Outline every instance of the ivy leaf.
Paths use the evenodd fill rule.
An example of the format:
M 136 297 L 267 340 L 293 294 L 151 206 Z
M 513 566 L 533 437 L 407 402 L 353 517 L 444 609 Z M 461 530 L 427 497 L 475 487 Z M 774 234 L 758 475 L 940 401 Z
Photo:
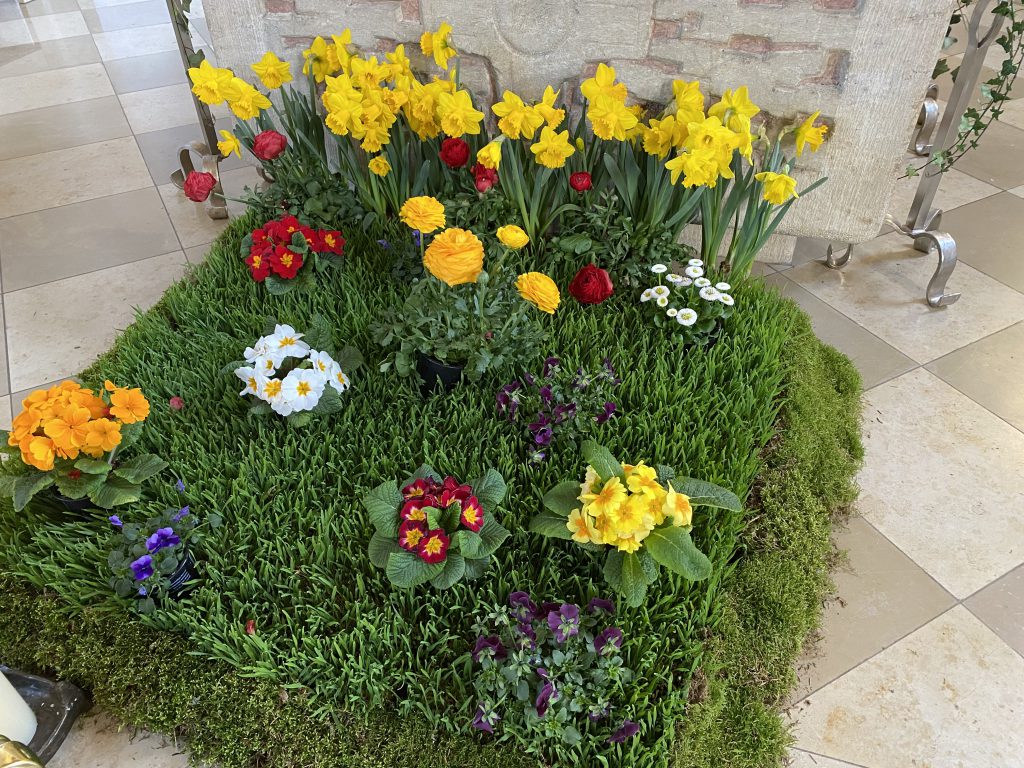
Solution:
M 168 466 L 167 462 L 153 454 L 141 454 L 121 464 L 113 470 L 114 474 L 130 483 L 137 484 L 141 483 L 162 471 Z
M 694 581 L 706 579 L 711 574 L 711 564 L 707 557 L 696 548 L 688 532 L 681 527 L 665 526 L 652 530 L 644 542 L 645 548 L 656 561 L 675 573 Z
M 393 538 L 397 537 L 399 525 L 399 513 L 403 500 L 402 494 L 395 485 L 393 481 L 385 481 L 369 492 L 362 498 L 362 502 L 369 515 L 371 523 L 375 526 L 378 532 Z
M 431 580 L 431 585 L 435 588 L 441 590 L 448 589 L 453 586 L 465 576 L 466 570 L 466 563 L 462 555 L 449 551 L 444 563 L 444 567 L 443 571 Z
M 567 540 L 571 539 L 572 535 L 567 526 L 566 517 L 557 514 L 548 510 L 544 510 L 532 518 L 529 524 L 529 531 L 549 537 Z
M 488 469 L 484 476 L 477 480 L 473 484 L 474 493 L 486 512 L 490 512 L 500 504 L 506 493 L 507 486 L 502 476 L 495 469 Z
M 587 440 L 582 445 L 582 453 L 587 462 L 597 473 L 604 482 L 614 477 L 624 478 L 624 471 L 621 465 L 608 449 L 592 441 Z
M 412 588 L 428 581 L 439 575 L 444 569 L 444 562 L 429 564 L 416 555 L 403 550 L 392 554 L 389 558 L 386 568 L 387 575 L 392 584 L 400 588 Z
M 15 511 L 20 511 L 24 509 L 32 498 L 40 491 L 53 485 L 54 479 L 49 473 L 38 473 L 20 476 L 14 481 L 12 494 Z
M 384 534 L 377 530 L 371 538 L 369 545 L 368 552 L 369 559 L 372 565 L 382 569 L 386 568 L 389 557 L 396 552 L 401 551 L 401 548 L 393 536 L 389 536 Z
M 675 490 L 689 497 L 692 506 L 706 506 L 725 509 L 736 512 L 742 512 L 742 504 L 740 500 L 735 494 L 728 490 L 709 482 L 687 477 L 682 477 L 672 482 Z
M 581 487 L 581 483 L 574 481 L 563 481 L 547 492 L 543 498 L 543 504 L 550 511 L 565 518 L 574 510 L 580 508 L 579 498 Z

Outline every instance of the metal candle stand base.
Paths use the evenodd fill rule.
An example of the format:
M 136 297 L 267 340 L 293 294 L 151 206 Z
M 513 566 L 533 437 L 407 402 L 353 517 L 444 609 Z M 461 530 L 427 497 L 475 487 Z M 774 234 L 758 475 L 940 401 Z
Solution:
M 940 120 L 937 84 L 930 84 L 918 121 L 918 132 L 913 142 L 913 151 L 919 156 L 931 158 L 952 148 L 959 138 L 961 118 L 969 106 L 979 79 L 987 50 L 999 35 L 1005 20 L 1004 16 L 991 13 L 992 0 L 976 0 L 969 20 L 967 45 L 953 89 Z M 935 252 L 938 257 L 938 265 L 926 288 L 926 301 L 932 307 L 938 308 L 954 304 L 960 297 L 961 293 L 946 293 L 946 284 L 957 263 L 956 241 L 949 233 L 937 231 L 941 222 L 942 210 L 931 207 L 942 177 L 941 166 L 930 163 L 925 166 L 906 224 L 899 224 L 890 216 L 885 220 L 898 231 L 913 239 L 915 249 L 925 254 Z M 828 268 L 840 269 L 851 260 L 854 245 L 850 243 L 843 252 L 836 254 L 830 245 L 823 261 Z M 982 33 L 980 29 L 985 16 L 990 17 L 990 26 Z
M 40 677 L 1 667 L 0 672 L 4 674 L 36 715 L 38 725 L 35 737 L 27 746 L 44 764 L 52 758 L 66 738 L 75 720 L 91 706 L 86 694 L 80 689 L 67 682 L 56 682 Z

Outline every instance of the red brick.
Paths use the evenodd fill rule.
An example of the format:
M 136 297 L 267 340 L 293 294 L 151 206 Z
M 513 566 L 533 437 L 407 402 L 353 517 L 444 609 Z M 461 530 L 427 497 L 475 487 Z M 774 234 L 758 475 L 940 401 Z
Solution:
M 845 50 L 832 49 L 827 54 L 822 71 L 815 75 L 802 79 L 798 85 L 806 85 L 811 84 L 835 87 L 841 85 L 845 77 L 849 60 L 849 52 Z
M 787 0 L 740 0 L 739 5 L 744 6 L 759 5 L 777 7 L 785 7 Z
M 421 17 L 420 0 L 401 0 L 401 16 L 403 21 L 421 23 Z
M 292 13 L 296 11 L 295 0 L 264 0 L 265 6 L 268 13 Z
M 814 7 L 819 10 L 828 11 L 854 11 L 858 10 L 862 0 L 814 0 Z
M 292 36 L 286 35 L 282 37 L 282 44 L 287 48 L 295 48 L 299 47 L 303 48 L 307 48 L 313 43 L 313 37 L 309 36 Z
M 742 34 L 736 34 L 729 38 L 728 45 L 730 49 L 745 53 L 758 54 L 765 54 L 771 52 L 773 45 L 771 39 L 767 37 Z
M 682 31 L 682 25 L 679 21 L 671 20 L 663 20 L 655 19 L 652 23 L 651 39 L 674 39 L 679 37 Z

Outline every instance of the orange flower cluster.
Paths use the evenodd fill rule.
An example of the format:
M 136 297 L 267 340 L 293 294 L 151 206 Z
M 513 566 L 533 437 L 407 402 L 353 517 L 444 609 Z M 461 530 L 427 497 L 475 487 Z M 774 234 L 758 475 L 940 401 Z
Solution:
M 71 381 L 65 381 L 46 390 L 37 390 L 23 400 L 23 410 L 14 419 L 8 442 L 20 449 L 23 462 L 44 472 L 53 469 L 55 458 L 76 459 L 80 453 L 97 459 L 111 451 L 121 442 L 121 426 L 143 421 L 149 415 L 150 405 L 141 390 L 117 387 L 110 381 L 104 382 L 109 402 L 102 396 Z

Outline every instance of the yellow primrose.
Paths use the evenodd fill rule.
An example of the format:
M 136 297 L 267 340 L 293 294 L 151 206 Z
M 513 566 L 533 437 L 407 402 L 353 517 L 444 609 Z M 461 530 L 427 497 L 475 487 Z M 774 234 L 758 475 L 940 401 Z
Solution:
M 645 532 L 641 535 L 632 535 L 618 538 L 615 542 L 618 549 L 623 552 L 630 553 L 638 551 L 641 546 L 642 539 L 645 538 L 648 532 Z
M 495 140 L 488 143 L 477 152 L 476 158 L 478 163 L 489 169 L 498 169 L 500 165 L 502 148 L 500 141 Z
M 217 146 L 222 156 L 227 157 L 234 153 L 240 158 L 241 156 L 241 146 L 240 141 L 229 131 L 220 129 L 219 133 L 223 140 L 217 142 Z
M 601 95 L 609 97 L 617 101 L 624 103 L 628 94 L 625 84 L 615 82 L 616 74 L 614 68 L 603 63 L 599 63 L 594 77 L 584 80 L 581 84 L 581 92 L 587 100 L 593 102 Z
M 533 107 L 551 129 L 557 129 L 565 119 L 565 111 L 554 106 L 556 100 L 559 94 L 550 85 L 545 88 L 541 101 Z
M 570 512 L 566 525 L 567 529 L 571 532 L 573 540 L 579 543 L 594 543 L 598 544 L 602 543 L 602 536 L 595 526 L 593 520 L 589 515 L 582 511 L 577 509 Z
M 281 61 L 275 53 L 267 51 L 257 64 L 251 65 L 251 69 L 255 72 L 265 87 L 272 90 L 278 89 L 285 83 L 292 81 L 293 77 L 290 71 L 290 63 Z
M 682 527 L 689 526 L 692 520 L 692 508 L 690 502 L 689 497 L 684 494 L 675 491 L 670 482 L 662 508 L 664 517 L 671 517 L 674 526 Z
M 257 117 L 261 111 L 271 106 L 270 100 L 253 86 L 240 78 L 233 77 L 225 95 L 232 112 L 241 120 L 248 120 Z
M 234 75 L 230 69 L 218 68 L 212 65 L 205 58 L 198 67 L 188 68 L 188 74 L 193 85 L 191 90 L 200 101 L 209 105 L 217 105 L 224 102 L 226 97 L 226 92 L 230 87 Z
M 452 57 L 457 56 L 457 52 L 451 45 L 448 38 L 453 28 L 446 22 L 442 22 L 437 31 L 432 33 L 428 31 L 423 33 L 420 40 L 421 53 L 426 56 L 432 56 L 437 66 L 443 70 L 448 70 L 448 60 Z
M 600 490 L 595 492 L 593 488 L 588 493 L 581 493 L 580 499 L 585 505 L 584 509 L 595 516 L 613 513 L 620 506 L 626 502 L 627 492 L 618 477 L 613 477 L 604 483 Z
M 634 494 L 643 494 L 652 498 L 659 497 L 664 494 L 664 490 L 657 480 L 657 471 L 653 468 L 646 465 L 640 461 L 627 476 L 627 484 L 630 491 Z
M 525 246 L 530 242 L 530 238 L 524 230 L 516 225 L 505 225 L 497 229 L 496 235 L 500 242 L 510 249 L 518 250 Z
M 603 94 L 599 94 L 591 100 L 587 115 L 592 125 L 595 136 L 605 140 L 613 139 L 623 141 L 627 139 L 627 133 L 636 127 L 639 121 L 635 112 L 616 99 Z
M 507 90 L 503 92 L 503 100 L 493 105 L 491 110 L 499 117 L 498 126 L 502 133 L 512 139 L 518 139 L 522 137 L 532 139 L 537 129 L 545 123 L 543 116 L 532 107 L 524 103 L 520 97 L 511 91 Z
M 469 91 L 461 90 L 454 93 L 441 93 L 438 99 L 438 107 L 437 111 L 441 127 L 445 134 L 454 138 L 460 137 L 465 134 L 476 135 L 481 131 L 480 124 L 484 118 L 484 113 L 475 109 Z
M 761 182 L 764 188 L 763 199 L 774 205 L 780 205 L 791 199 L 799 196 L 796 191 L 796 180 L 792 177 L 785 174 L 780 174 L 772 172 L 763 172 L 755 175 L 755 179 Z
M 816 111 L 810 116 L 797 128 L 795 136 L 796 148 L 796 156 L 801 156 L 804 150 L 805 146 L 809 146 L 813 152 L 816 152 L 823 142 L 829 126 L 823 125 L 816 127 L 813 125 L 820 115 L 820 111 Z
M 618 505 L 610 514 L 615 531 L 620 538 L 636 536 L 638 534 L 644 535 L 655 526 L 651 500 L 642 494 L 635 494 L 629 496 L 624 504 Z
M 733 122 L 733 118 L 738 117 L 752 118 L 761 110 L 750 101 L 747 86 L 742 86 L 734 91 L 726 90 L 723 94 L 722 99 L 708 110 L 708 117 L 718 117 L 723 124 L 735 131 L 739 130 Z
M 530 150 L 535 156 L 536 162 L 548 168 L 560 168 L 564 166 L 566 159 L 576 151 L 569 141 L 568 136 L 568 131 L 557 132 L 551 128 L 546 126 L 542 129 L 539 141 L 531 145 Z

